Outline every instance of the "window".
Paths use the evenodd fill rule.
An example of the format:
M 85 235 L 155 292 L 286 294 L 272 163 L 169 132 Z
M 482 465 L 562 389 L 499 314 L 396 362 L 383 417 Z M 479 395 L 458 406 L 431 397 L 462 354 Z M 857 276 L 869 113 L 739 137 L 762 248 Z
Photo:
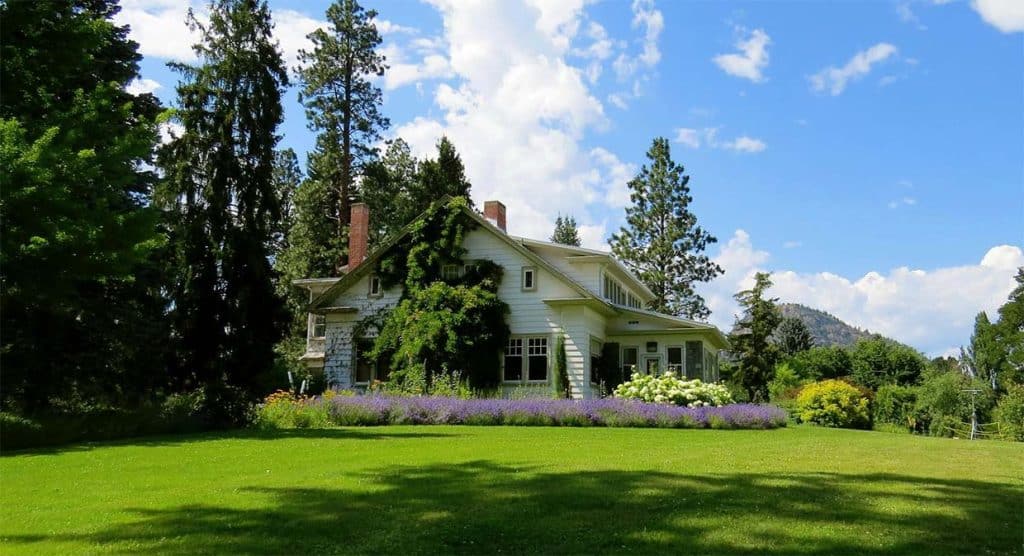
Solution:
M 654 356 L 645 356 L 644 361 L 644 370 L 646 374 L 651 375 L 658 375 L 660 367 L 660 357 Z
M 389 379 L 390 367 L 390 355 L 384 354 L 375 361 L 369 358 L 366 354 L 373 349 L 374 342 L 374 338 L 361 338 L 356 340 L 355 344 L 356 348 L 355 359 L 355 383 L 358 385 L 367 385 L 375 380 L 380 381 L 386 381 Z
M 456 280 L 462 276 L 462 267 L 459 265 L 451 264 L 447 264 L 442 266 L 442 278 L 445 280 Z
M 641 303 L 639 299 L 630 292 L 627 296 L 627 303 L 629 307 L 636 308 L 641 308 Z
M 703 379 L 703 344 L 699 341 L 688 341 L 686 344 L 686 361 L 685 370 L 686 378 L 691 379 Z
M 667 352 L 668 360 L 667 369 L 669 372 L 673 372 L 677 374 L 677 376 L 682 376 L 683 370 L 683 347 L 679 346 L 675 346 L 673 347 L 668 347 Z
M 503 371 L 503 381 L 508 382 L 519 382 L 523 381 L 534 382 L 548 381 L 548 339 L 544 337 L 530 337 L 528 338 L 510 338 L 505 351 Z
M 382 286 L 381 281 L 379 276 L 374 274 L 370 276 L 369 281 L 369 296 L 374 297 L 378 297 L 382 296 Z
M 602 344 L 595 340 L 591 340 L 590 345 L 590 382 L 595 385 L 600 384 L 601 380 L 600 372 L 601 366 Z
M 522 267 L 522 291 L 536 291 L 536 269 L 533 267 Z
M 320 314 L 311 314 L 310 338 L 324 338 L 326 333 L 326 315 Z
M 638 355 L 639 347 L 632 346 L 628 347 L 623 347 L 622 356 L 622 375 L 625 380 L 629 380 L 632 374 L 637 371 Z
M 634 306 L 639 307 L 639 300 L 636 298 L 617 281 L 605 274 L 603 280 L 603 294 L 604 298 L 616 304 Z M 631 297 L 634 301 L 629 301 Z

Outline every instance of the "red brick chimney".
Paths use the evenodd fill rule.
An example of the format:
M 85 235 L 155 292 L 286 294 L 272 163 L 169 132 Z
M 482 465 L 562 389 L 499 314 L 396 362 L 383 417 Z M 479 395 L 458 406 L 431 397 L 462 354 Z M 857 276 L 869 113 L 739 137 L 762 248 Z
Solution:
M 504 204 L 499 201 L 493 200 L 484 202 L 484 217 L 503 231 L 506 231 L 506 208 Z
M 351 210 L 349 237 L 348 264 L 348 272 L 352 272 L 356 268 L 363 262 L 366 257 L 368 248 L 369 208 L 365 203 L 352 203 Z

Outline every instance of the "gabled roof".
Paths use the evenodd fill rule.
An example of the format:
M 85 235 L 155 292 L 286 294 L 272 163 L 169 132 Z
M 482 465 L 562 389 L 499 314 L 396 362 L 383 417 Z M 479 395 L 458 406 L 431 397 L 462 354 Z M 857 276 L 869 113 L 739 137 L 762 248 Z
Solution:
M 383 256 L 410 233 L 414 224 L 425 216 L 429 209 L 387 240 L 352 271 L 344 275 L 334 284 L 311 302 L 309 309 L 313 310 L 322 308 L 340 293 L 346 290 L 371 271 Z M 481 227 L 489 231 L 531 262 L 562 280 L 575 291 L 585 298 L 590 298 L 610 306 L 612 306 L 595 294 L 535 253 L 514 238 L 498 228 L 468 206 L 461 206 L 462 212 L 473 220 Z M 451 203 L 453 199 L 448 195 L 432 204 L 431 208 Z
M 631 286 L 638 288 L 645 295 L 654 298 L 655 294 L 624 264 L 609 252 L 579 247 L 521 237 L 514 237 L 514 239 L 528 246 L 560 250 L 571 255 L 565 258 L 570 262 L 576 261 L 583 262 L 604 262 L 611 263 L 622 274 L 629 278 L 632 282 Z

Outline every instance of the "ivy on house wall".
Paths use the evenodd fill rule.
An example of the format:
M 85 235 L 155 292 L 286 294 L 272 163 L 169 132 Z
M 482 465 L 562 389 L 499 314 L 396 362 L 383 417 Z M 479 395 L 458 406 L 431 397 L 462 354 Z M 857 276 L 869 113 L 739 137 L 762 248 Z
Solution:
M 404 285 L 402 296 L 395 308 L 369 316 L 357 325 L 358 331 L 376 327 L 378 333 L 373 348 L 367 355 L 372 359 L 389 361 L 390 370 L 389 388 L 410 393 L 430 393 L 436 378 L 442 376 L 464 378 L 472 388 L 492 388 L 500 382 L 500 354 L 508 340 L 509 330 L 505 320 L 510 308 L 496 295 L 503 275 L 503 268 L 490 260 L 462 261 L 466 250 L 461 246 L 466 234 L 479 225 L 462 211 L 469 205 L 463 197 L 456 197 L 447 202 L 433 204 L 423 216 L 412 223 L 408 233 L 379 263 L 378 272 L 385 286 Z M 443 277 L 444 265 L 460 265 L 458 276 Z

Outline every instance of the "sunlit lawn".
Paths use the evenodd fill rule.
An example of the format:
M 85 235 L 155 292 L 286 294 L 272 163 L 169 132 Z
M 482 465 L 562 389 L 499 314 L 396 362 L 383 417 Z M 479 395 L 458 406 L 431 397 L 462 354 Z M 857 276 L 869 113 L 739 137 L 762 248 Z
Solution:
M 468 427 L 389 427 L 284 433 L 238 433 L 172 437 L 10 454 L 0 458 L 0 553 L 158 552 L 163 553 L 596 553 L 957 554 L 1018 553 L 1024 550 L 1024 444 L 975 442 L 799 427 L 773 431 L 743 431 Z

